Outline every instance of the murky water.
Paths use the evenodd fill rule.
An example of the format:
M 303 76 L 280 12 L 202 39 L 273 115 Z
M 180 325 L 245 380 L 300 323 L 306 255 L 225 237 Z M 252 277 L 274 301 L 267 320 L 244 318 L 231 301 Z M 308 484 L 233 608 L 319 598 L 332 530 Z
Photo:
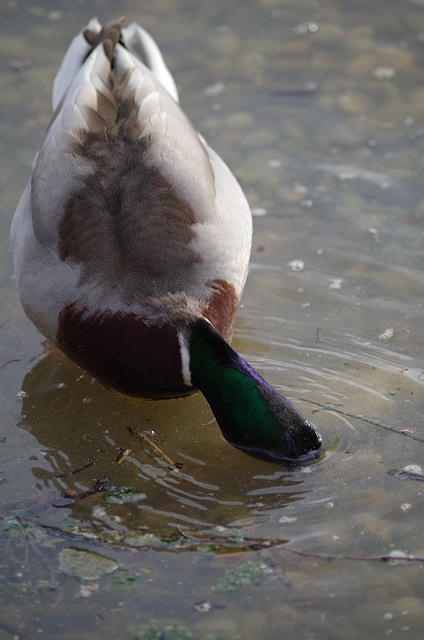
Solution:
M 424 2 L 412 1 L 253 0 L 228 3 L 187 0 L 65 2 L 5 0 L 1 3 L 0 240 L 1 307 L 0 556 L 0 638 L 128 638 L 318 639 L 421 638 L 424 627 L 423 456 L 424 433 L 423 370 L 424 218 Z M 245 189 L 256 219 L 251 268 L 236 325 L 234 347 L 317 424 L 325 442 L 322 458 L 306 467 L 283 468 L 249 458 L 224 442 L 202 395 L 161 402 L 136 401 L 107 391 L 62 356 L 48 347 L 23 314 L 15 290 L 6 240 L 11 217 L 29 175 L 33 156 L 51 116 L 50 95 L 53 77 L 69 41 L 94 13 L 103 21 L 124 14 L 148 27 L 159 43 L 180 89 L 181 101 L 196 126 L 226 160 Z M 145 439 L 145 435 L 173 461 L 183 463 L 179 472 Z

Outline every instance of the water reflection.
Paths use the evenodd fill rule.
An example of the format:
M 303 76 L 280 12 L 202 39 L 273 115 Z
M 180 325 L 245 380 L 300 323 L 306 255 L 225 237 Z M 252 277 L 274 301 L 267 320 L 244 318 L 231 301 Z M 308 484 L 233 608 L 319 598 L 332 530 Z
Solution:
M 274 465 L 253 459 L 234 449 L 223 440 L 212 414 L 201 394 L 179 399 L 148 401 L 125 397 L 106 389 L 51 347 L 26 375 L 22 388 L 22 418 L 20 426 L 29 431 L 45 449 L 45 466 L 32 469 L 40 488 L 69 496 L 87 491 L 101 478 L 108 477 L 110 485 L 118 488 L 131 487 L 132 493 L 140 496 L 139 500 L 108 500 L 107 493 L 102 491 L 76 501 L 71 508 L 77 518 L 90 519 L 94 506 L 105 506 L 109 519 L 117 515 L 128 528 L 149 527 L 158 533 L 176 526 L 203 527 L 231 526 L 235 521 L 263 522 L 265 512 L 278 511 L 302 497 L 311 489 L 303 487 L 304 476 L 294 469 L 275 471 Z M 141 433 L 146 433 L 170 460 L 182 463 L 181 470 L 175 468 L 143 439 Z M 130 450 L 122 461 L 119 453 Z
M 361 544 L 371 555 L 381 551 L 383 544 L 399 544 L 405 532 L 401 522 L 391 523 L 392 513 L 402 504 L 412 504 L 408 477 L 391 472 L 420 462 L 424 435 L 416 426 L 416 414 L 421 410 L 423 381 L 418 370 L 406 367 L 410 359 L 380 347 L 364 350 L 358 346 L 342 351 L 335 338 L 308 350 L 294 342 L 274 341 L 271 358 L 249 340 L 250 330 L 246 325 L 238 329 L 237 348 L 243 352 L 256 351 L 248 356 L 256 368 L 278 380 L 296 378 L 298 386 L 291 391 L 306 414 L 318 423 L 326 442 L 322 459 L 303 467 L 286 469 L 249 457 L 226 444 L 201 393 L 179 399 L 152 401 L 133 399 L 107 390 L 58 352 L 50 347 L 28 372 L 22 386 L 22 426 L 44 447 L 44 466 L 35 461 L 33 469 L 40 495 L 48 507 L 39 515 L 46 520 L 58 518 L 51 505 L 64 506 L 78 521 L 134 531 L 144 529 L 163 536 L 176 529 L 225 535 L 235 530 L 252 538 L 290 540 L 312 548 L 340 553 L 347 544 Z M 173 462 L 183 462 L 179 471 L 146 443 L 139 433 L 145 433 Z M 107 491 L 94 491 L 82 499 L 72 497 L 89 492 L 104 477 Z M 131 450 L 122 461 L 121 451 Z

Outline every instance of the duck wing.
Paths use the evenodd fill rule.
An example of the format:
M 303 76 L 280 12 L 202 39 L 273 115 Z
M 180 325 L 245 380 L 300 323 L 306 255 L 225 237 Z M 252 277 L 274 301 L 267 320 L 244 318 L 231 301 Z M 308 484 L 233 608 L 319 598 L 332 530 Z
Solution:
M 176 100 L 175 85 L 157 48 L 139 27 L 132 25 L 121 32 L 122 22 L 109 23 L 102 30 L 96 21 L 92 21 L 71 44 L 55 82 L 53 99 L 56 110 L 38 154 L 32 177 L 15 214 L 11 235 L 15 266 L 21 298 L 27 313 L 48 338 L 54 333 L 58 315 L 65 306 L 78 300 L 82 306 L 101 309 L 142 311 L 146 301 L 168 296 L 184 294 L 198 310 L 206 308 L 219 289 L 229 291 L 236 307 L 246 277 L 251 241 L 251 220 L 249 208 L 239 185 L 225 164 L 197 133 Z

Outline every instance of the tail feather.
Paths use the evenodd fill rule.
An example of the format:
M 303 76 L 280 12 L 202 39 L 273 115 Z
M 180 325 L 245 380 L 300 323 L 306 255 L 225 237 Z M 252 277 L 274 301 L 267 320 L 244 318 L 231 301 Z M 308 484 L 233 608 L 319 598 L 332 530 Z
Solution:
M 179 101 L 177 89 L 173 78 L 164 61 L 158 45 L 148 33 L 138 25 L 134 23 L 124 28 L 125 17 L 105 23 L 103 29 L 97 18 L 91 19 L 87 26 L 73 39 L 55 79 L 53 87 L 53 111 L 55 111 L 81 67 L 89 55 L 101 43 L 106 56 L 112 65 L 116 47 L 120 43 L 138 60 L 142 62 L 154 75 L 158 79 L 175 101 Z
M 73 39 L 67 51 L 54 81 L 53 87 L 52 100 L 54 113 L 85 60 L 92 47 L 81 32 Z M 92 18 L 86 28 L 98 34 L 101 30 L 101 26 L 97 18 Z
M 125 16 L 116 20 L 110 21 L 104 25 L 100 32 L 89 27 L 88 27 L 83 31 L 83 35 L 91 47 L 87 54 L 86 58 L 92 50 L 100 44 L 103 44 L 105 54 L 112 64 L 115 48 L 120 39 L 123 26 L 126 20 Z
M 123 29 L 122 36 L 125 47 L 135 56 L 148 67 L 165 88 L 175 101 L 179 103 L 179 97 L 175 82 L 165 63 L 159 47 L 147 31 L 135 23 L 131 23 L 128 27 Z

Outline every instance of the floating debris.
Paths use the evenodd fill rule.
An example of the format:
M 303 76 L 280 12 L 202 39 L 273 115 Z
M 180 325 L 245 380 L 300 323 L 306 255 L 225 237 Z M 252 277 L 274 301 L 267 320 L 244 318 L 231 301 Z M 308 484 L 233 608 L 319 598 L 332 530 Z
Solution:
M 148 444 L 154 451 L 161 456 L 170 467 L 169 468 L 177 473 L 182 467 L 182 462 L 175 462 L 157 445 L 146 434 L 139 430 L 134 430 L 130 427 L 127 427 L 129 433 L 140 441 L 141 440 Z
M 59 10 L 53 10 L 47 13 L 47 19 L 51 20 L 52 21 L 56 21 L 62 19 L 63 15 L 63 12 Z
M 315 33 L 318 29 L 318 25 L 315 23 L 304 22 L 304 23 L 299 24 L 294 30 L 295 33 L 302 35 L 307 33 L 310 32 Z
M 94 494 L 104 491 L 109 491 L 113 489 L 116 489 L 116 485 L 110 483 L 110 478 L 107 476 L 96 481 L 94 485 L 88 489 L 81 492 L 78 492 L 74 490 L 69 490 L 65 492 L 65 497 L 73 499 L 83 499 Z
M 281 166 L 281 160 L 274 158 L 270 158 L 267 163 L 268 167 L 273 168 L 280 168 Z
M 251 210 L 252 216 L 257 217 L 264 217 L 266 214 L 267 216 L 267 209 L 266 209 L 262 207 L 256 207 Z
M 301 208 L 306 209 L 312 208 L 314 203 L 312 199 L 308 198 L 307 198 L 300 200 L 300 204 Z
M 332 280 L 331 278 L 329 285 L 329 289 L 341 289 L 341 286 L 343 282 L 343 279 L 341 278 L 333 278 Z
M 281 524 L 292 524 L 296 522 L 297 521 L 297 517 L 282 516 L 279 520 L 278 522 Z
M 128 486 L 121 487 L 117 487 L 113 489 L 107 494 L 106 498 L 106 502 L 110 504 L 133 504 L 141 501 L 146 499 L 146 494 L 139 491 L 136 487 Z
M 371 183 L 378 185 L 381 189 L 386 189 L 394 185 L 389 176 L 380 172 L 344 165 L 339 165 L 323 163 L 315 164 L 315 168 L 334 176 L 343 181 L 359 179 Z
M 129 448 L 125 449 L 125 450 L 121 448 L 116 459 L 114 460 L 120 465 L 131 452 L 131 449 Z
M 378 229 L 374 228 L 375 227 L 372 227 L 368 228 L 368 231 L 372 236 L 375 243 L 379 243 L 380 242 L 380 238 L 379 234 Z
M 287 264 L 288 268 L 292 271 L 297 272 L 303 271 L 305 267 L 305 264 L 303 260 L 297 259 L 293 260 Z
M 378 336 L 378 339 L 381 341 L 387 341 L 391 339 L 393 337 L 394 333 L 394 329 L 392 328 L 387 328 L 383 333 Z
M 193 606 L 193 610 L 203 614 L 204 613 L 208 613 L 214 610 L 219 609 L 226 609 L 225 605 L 215 605 L 208 601 L 202 601 L 204 602 L 199 602 L 194 604 Z
M 388 475 L 397 477 L 407 479 L 424 482 L 424 474 L 422 468 L 418 465 L 410 465 L 405 467 L 400 471 L 395 469 L 388 471 Z
M 389 553 L 387 557 L 389 564 L 393 566 L 394 565 L 402 564 L 406 561 L 409 561 L 413 556 L 408 555 L 408 554 L 401 550 L 394 550 Z
M 215 97 L 222 94 L 225 89 L 225 85 L 222 81 L 217 81 L 217 82 L 213 84 L 206 87 L 204 91 L 207 96 L 211 97 Z
M 410 473 L 416 474 L 423 475 L 424 472 L 421 466 L 420 465 L 412 464 L 404 467 L 403 471 Z
M 193 607 L 194 610 L 200 613 L 209 613 L 212 609 L 213 611 L 213 604 L 209 602 L 205 601 L 203 602 L 195 603 Z
M 396 70 L 392 67 L 384 67 L 380 66 L 372 69 L 371 74 L 375 79 L 382 80 L 391 79 L 395 77 L 396 75 Z

